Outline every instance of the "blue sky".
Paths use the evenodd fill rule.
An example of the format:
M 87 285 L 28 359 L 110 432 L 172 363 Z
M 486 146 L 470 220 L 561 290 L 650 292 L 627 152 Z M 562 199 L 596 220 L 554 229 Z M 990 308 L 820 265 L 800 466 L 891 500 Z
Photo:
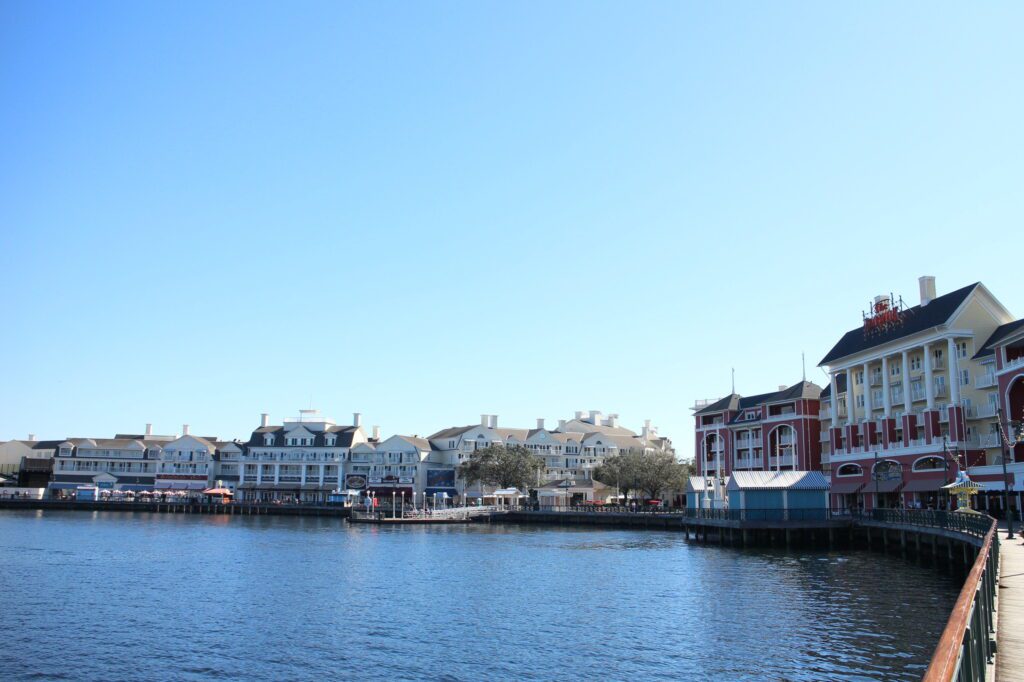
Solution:
M 1018 4 L 612 3 L 4 3 L 0 7 L 0 362 L 0 438 L 104 436 L 154 423 L 157 431 L 246 437 L 265 410 L 277 421 L 312 403 L 342 422 L 357 410 L 387 433 L 421 434 L 497 412 L 502 425 L 531 425 L 536 417 L 562 418 L 581 408 L 617 412 L 634 428 L 649 417 L 690 456 L 693 400 L 728 393 L 731 366 L 740 392 L 755 393 L 800 380 L 800 351 L 807 351 L 808 378 L 822 380 L 815 365 L 876 293 L 893 291 L 916 302 L 918 275 L 935 275 L 940 293 L 980 279 L 1017 315 L 1024 315 L 1020 267 L 1024 213 L 1023 8 Z

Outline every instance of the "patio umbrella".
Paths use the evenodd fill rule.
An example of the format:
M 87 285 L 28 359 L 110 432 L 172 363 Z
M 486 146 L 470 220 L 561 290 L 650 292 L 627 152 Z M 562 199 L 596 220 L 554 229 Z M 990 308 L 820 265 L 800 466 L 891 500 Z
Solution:
M 228 489 L 220 487 L 221 488 L 213 488 L 207 489 L 202 491 L 204 495 L 212 495 L 229 496 L 233 496 L 233 493 Z

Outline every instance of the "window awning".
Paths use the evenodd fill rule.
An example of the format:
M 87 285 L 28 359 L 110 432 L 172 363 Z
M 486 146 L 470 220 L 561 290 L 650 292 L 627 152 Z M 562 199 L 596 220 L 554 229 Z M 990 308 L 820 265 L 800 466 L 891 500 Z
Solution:
M 833 494 L 852 494 L 860 492 L 866 484 L 864 480 L 858 478 L 853 480 L 833 479 L 830 491 Z
M 876 482 L 872 481 L 868 483 L 864 492 L 871 493 L 875 493 L 876 492 L 880 494 L 887 493 L 892 493 L 898 491 L 903 485 L 902 479 L 892 479 L 894 480 L 878 481 L 876 486 Z
M 921 478 L 908 481 L 904 487 L 902 492 L 933 492 L 937 491 L 944 486 L 948 482 L 943 478 Z

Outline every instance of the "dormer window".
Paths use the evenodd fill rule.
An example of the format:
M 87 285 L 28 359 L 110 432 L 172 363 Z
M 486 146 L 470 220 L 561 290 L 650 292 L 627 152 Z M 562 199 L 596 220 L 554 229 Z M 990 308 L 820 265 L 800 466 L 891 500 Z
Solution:
M 270 446 L 274 445 L 274 441 L 275 439 L 273 435 L 267 434 L 269 435 L 265 435 L 264 442 L 265 446 Z
M 328 436 L 325 440 L 325 445 L 328 447 L 334 447 L 336 443 L 336 437 L 334 436 Z

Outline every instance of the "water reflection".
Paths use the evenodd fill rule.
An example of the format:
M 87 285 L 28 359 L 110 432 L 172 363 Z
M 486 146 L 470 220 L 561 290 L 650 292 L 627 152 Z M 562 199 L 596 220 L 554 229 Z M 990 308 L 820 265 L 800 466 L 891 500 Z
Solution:
M 7 645 L 10 680 L 29 676 L 158 680 L 240 678 L 263 680 L 355 677 L 402 679 L 580 679 L 640 677 L 714 679 L 919 679 L 958 592 L 958 584 L 946 574 L 886 555 L 743 550 L 687 544 L 678 533 L 541 526 L 471 525 L 404 528 L 353 525 L 331 518 L 49 513 L 0 514 L 0 588 L 7 597 L 0 631 Z

